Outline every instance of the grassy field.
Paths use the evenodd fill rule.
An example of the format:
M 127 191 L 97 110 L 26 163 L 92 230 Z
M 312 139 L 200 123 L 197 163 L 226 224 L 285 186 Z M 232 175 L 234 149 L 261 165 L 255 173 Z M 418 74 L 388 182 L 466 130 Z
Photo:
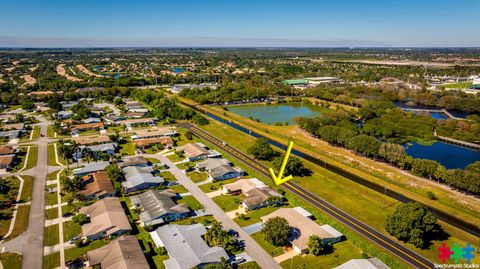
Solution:
M 100 239 L 102 240 L 96 240 L 91 242 L 86 246 L 80 248 L 76 247 L 70 248 L 65 250 L 65 261 L 67 261 L 75 259 L 80 257 L 88 251 L 96 249 L 101 247 L 109 243 L 109 241 L 105 239 Z
M 167 155 L 167 158 L 171 161 L 175 163 L 176 162 L 177 162 L 181 161 L 185 159 L 185 157 L 181 156 L 181 157 L 176 154 L 169 154 L 171 155 Z
M 37 140 L 40 136 L 40 126 L 34 126 L 33 129 L 32 140 Z
M 8 240 L 10 240 L 22 234 L 27 230 L 28 226 L 29 219 L 30 205 L 23 205 L 18 207 L 15 224 L 13 228 L 12 232 L 8 238 Z
M 347 241 L 343 241 L 334 245 L 334 249 L 333 253 L 325 255 L 316 256 L 310 255 L 294 256 L 293 261 L 290 259 L 285 261 L 279 264 L 286 269 L 293 268 L 332 268 L 340 265 L 351 259 L 357 259 L 362 258 L 362 252 L 356 247 Z
M 38 147 L 36 146 L 32 146 L 31 148 L 30 146 L 30 151 L 28 157 L 27 163 L 25 169 L 26 170 L 30 169 L 36 166 L 38 157 Z
M 183 162 L 185 163 L 181 163 L 176 165 L 177 167 L 178 168 L 182 170 L 185 170 L 190 167 L 194 167 L 195 165 L 194 163 L 190 162 Z
M 171 172 L 167 171 L 163 171 L 165 172 L 161 172 L 160 175 L 166 182 L 172 182 L 177 181 L 177 180 L 174 175 Z
M 160 163 L 160 161 L 158 159 L 154 158 L 146 158 L 150 163 L 155 164 Z
M 50 193 L 47 192 L 45 195 L 46 199 L 46 205 L 54 205 L 58 204 L 58 199 L 57 194 L 56 192 Z M 57 187 L 56 183 L 51 185 L 49 185 L 46 187 L 52 188 Z
M 31 176 L 24 175 L 22 176 L 21 176 L 24 182 L 23 185 L 22 193 L 20 198 L 21 202 L 27 202 L 31 200 L 32 193 L 33 183 L 34 178 Z
M 237 266 L 239 267 L 236 268 L 241 269 L 261 269 L 261 268 L 256 262 L 252 261 L 251 262 L 243 263 Z
M 80 234 L 82 230 L 80 225 L 72 221 L 68 221 L 63 223 L 63 230 L 64 242 L 66 242 L 70 240 L 72 238 Z
M 44 235 L 45 233 L 44 242 L 44 246 L 53 246 L 59 244 L 59 224 L 55 224 L 53 225 L 47 226 L 46 225 Z
M 58 208 L 56 207 L 54 208 L 46 209 L 45 212 L 45 219 L 50 220 L 58 218 Z
M 219 195 L 221 196 L 217 196 L 212 199 L 224 212 L 227 212 L 232 211 L 238 209 L 244 197 L 243 195 L 234 195 L 236 196 L 230 195 Z
M 185 225 L 189 225 L 197 223 L 200 223 L 207 226 L 213 224 L 211 223 L 215 220 L 214 217 L 209 215 L 210 216 L 203 216 L 192 218 L 187 218 L 179 220 L 172 222 L 172 224 Z
M 268 253 L 273 257 L 280 255 L 284 253 L 284 251 L 282 247 L 276 247 L 265 241 L 264 236 L 261 232 L 257 232 L 252 234 L 251 233 L 251 237 Z
M 456 83 L 444 84 L 440 85 L 441 87 L 448 88 L 462 89 L 470 87 L 472 84 L 472 82 L 459 82 L 461 83 Z
M 463 219 L 469 219 L 480 227 L 480 216 L 477 212 L 480 211 L 480 200 L 474 200 L 450 189 L 439 186 L 434 182 L 424 179 L 420 179 L 383 163 L 359 156 L 348 150 L 332 146 L 325 142 L 313 138 L 301 130 L 296 126 L 273 126 L 256 122 L 227 111 L 223 111 L 220 107 L 205 107 L 203 108 L 220 117 L 228 118 L 243 127 L 248 128 L 260 134 L 285 144 L 290 140 L 295 141 L 295 148 L 303 151 L 321 160 L 358 175 L 368 180 L 385 186 L 400 193 Z M 255 139 L 249 138 L 246 134 L 242 140 L 237 139 L 239 131 L 218 122 L 211 120 L 211 124 L 201 127 L 217 135 L 220 138 L 239 148 L 242 146 L 246 147 Z M 439 198 L 436 200 L 432 200 L 428 198 L 427 193 L 432 191 Z
M 304 165 L 313 171 L 312 175 L 308 177 L 294 177 L 295 182 L 303 187 L 371 226 L 384 233 L 386 233 L 384 226 L 387 215 L 392 213 L 398 204 L 398 201 L 371 190 L 341 176 L 323 168 L 303 160 Z M 245 152 L 253 140 L 246 135 L 232 128 L 214 121 L 211 121 L 209 125 L 201 127 L 214 134 L 221 139 Z M 477 239 L 469 234 L 446 223 L 440 222 L 443 228 L 450 236 L 445 242 L 450 245 L 457 241 L 464 246 L 468 242 L 476 242 Z M 432 243 L 429 248 L 424 250 L 420 250 L 409 244 L 400 243 L 432 260 L 436 260 L 436 248 L 442 244 L 443 240 L 432 241 Z M 460 216 L 465 215 L 457 210 L 454 215 Z M 430 204 L 438 202 L 428 199 Z M 360 166 L 351 171 L 359 171 Z M 347 193 L 349 195 L 338 195 Z M 358 173 L 367 174 L 364 172 L 358 172 Z M 264 162 L 268 166 L 272 165 Z
M 127 140 L 124 144 L 120 144 L 120 148 L 119 152 L 121 156 L 128 156 L 135 155 L 136 146 L 135 142 L 134 144 L 130 138 L 125 139 Z
M 222 181 L 212 182 L 205 184 L 199 186 L 199 187 L 202 191 L 206 193 L 218 190 L 218 189 L 222 188 L 223 185 L 232 183 L 238 180 L 237 178 L 235 179 L 231 179 Z
M 5 252 L 0 254 L 0 260 L 3 266 L 3 268 L 10 269 L 20 269 L 22 266 L 22 256 L 16 253 L 11 253 Z
M 55 252 L 48 255 L 44 256 L 43 263 L 43 268 L 46 269 L 52 269 L 56 268 L 60 266 L 60 254 L 59 252 Z
M 208 174 L 205 172 L 199 172 L 193 171 L 188 173 L 187 172 L 187 176 L 195 183 L 202 182 L 208 179 Z
M 266 207 L 255 210 L 248 211 L 242 219 L 238 218 L 233 219 L 239 226 L 244 227 L 261 221 L 260 217 L 267 215 L 275 211 L 281 207 L 273 206 L 268 206 L 270 207 Z
M 0 236 L 4 236 L 8 231 L 11 222 L 11 218 L 13 214 L 14 206 L 10 206 L 0 209 L 1 214 L 4 216 L 0 221 Z M 18 192 L 20 181 L 15 177 L 8 177 L 6 178 L 7 182 L 8 187 L 9 185 L 9 189 L 8 193 L 0 193 L 0 196 L 3 200 L 16 199 Z
M 205 208 L 191 195 L 187 195 L 189 196 L 181 196 L 183 197 L 176 202 L 181 203 L 185 203 L 190 209 L 195 210 L 199 210 Z
M 54 146 L 54 143 L 49 143 L 47 147 L 47 157 L 48 165 L 53 166 L 58 166 L 57 162 L 56 161 Z M 60 163 L 65 164 L 65 161 L 59 155 L 59 159 L 58 157 Z
M 173 185 L 175 186 L 171 186 L 168 188 L 175 192 L 180 194 L 183 193 L 189 192 L 188 191 L 184 186 L 180 185 Z

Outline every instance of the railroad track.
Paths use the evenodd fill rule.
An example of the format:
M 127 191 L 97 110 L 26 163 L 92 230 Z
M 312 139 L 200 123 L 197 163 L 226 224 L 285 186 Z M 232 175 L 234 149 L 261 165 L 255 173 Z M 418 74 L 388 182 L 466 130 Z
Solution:
M 290 181 L 282 185 L 286 190 L 301 198 L 318 209 L 324 212 L 349 228 L 355 231 L 410 265 L 414 268 L 434 268 L 434 264 L 422 256 L 403 246 L 360 221 L 305 189 Z M 227 144 L 214 136 L 190 123 L 182 123 L 178 125 L 191 131 L 194 135 L 211 143 L 217 147 L 223 150 L 243 163 L 266 177 L 270 178 L 267 167 L 256 160 L 235 148 Z

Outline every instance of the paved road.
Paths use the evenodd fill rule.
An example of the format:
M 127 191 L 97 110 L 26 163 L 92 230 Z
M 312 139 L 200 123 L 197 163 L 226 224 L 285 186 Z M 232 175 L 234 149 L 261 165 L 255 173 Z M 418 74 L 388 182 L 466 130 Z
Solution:
M 178 169 L 169 159 L 164 156 L 158 155 L 143 155 L 146 157 L 153 157 L 158 159 L 163 163 L 167 164 L 170 168 L 170 172 L 176 177 L 180 184 L 184 186 L 205 208 L 210 213 L 220 222 L 222 222 L 224 228 L 228 230 L 233 229 L 239 233 L 239 237 L 245 244 L 245 249 L 249 256 L 255 260 L 259 264 L 261 268 L 269 268 L 267 269 L 281 268 L 277 262 L 253 239 L 236 223 L 232 219 L 227 216 L 225 212 L 194 183 L 187 177 L 183 171 Z
M 327 202 L 291 181 L 281 185 L 287 190 L 298 196 L 314 206 L 318 209 L 324 212 L 358 233 L 370 240 L 415 268 L 434 268 L 433 263 L 422 256 L 401 245 L 395 241 L 379 232 Z M 224 145 L 221 140 L 202 130 L 189 123 L 183 123 L 182 127 L 186 128 L 199 137 L 206 140 L 230 154 L 237 159 L 265 176 L 270 178 L 267 167 L 235 148 L 229 145 Z

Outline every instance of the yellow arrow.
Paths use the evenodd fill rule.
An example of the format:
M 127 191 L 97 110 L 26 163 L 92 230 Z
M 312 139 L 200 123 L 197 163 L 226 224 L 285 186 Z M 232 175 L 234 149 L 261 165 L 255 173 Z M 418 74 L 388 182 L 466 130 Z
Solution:
M 294 143 L 291 140 L 289 143 L 282 162 L 278 175 L 279 176 L 275 175 L 274 170 L 271 168 L 269 168 L 269 172 L 273 180 L 273 181 L 277 186 L 288 181 L 288 180 L 292 179 L 292 176 L 290 175 L 282 179 L 283 173 L 288 161 L 289 156 Z

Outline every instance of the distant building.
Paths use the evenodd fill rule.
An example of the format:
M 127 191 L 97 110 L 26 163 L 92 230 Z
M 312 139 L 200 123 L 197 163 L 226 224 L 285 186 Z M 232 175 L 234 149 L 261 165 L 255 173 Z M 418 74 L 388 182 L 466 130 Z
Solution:
M 157 144 L 161 144 L 164 148 L 171 149 L 173 148 L 174 144 L 173 140 L 169 137 L 162 137 L 158 138 L 152 138 L 135 140 L 134 142 L 139 150 L 144 151 L 150 147 L 151 147 Z
M 92 163 L 88 164 L 83 167 L 77 168 L 73 170 L 72 174 L 75 176 L 84 176 L 89 174 L 92 173 L 103 170 L 109 165 L 109 162 L 107 161 L 103 161 L 105 162 L 100 162 Z
M 111 269 L 149 269 L 150 267 L 144 255 L 144 253 L 137 239 L 134 235 L 125 235 L 111 241 L 109 244 L 94 250 L 88 251 L 86 254 L 87 259 L 90 267 L 94 268 Z
M 334 268 L 332 269 L 390 269 L 390 267 L 389 267 L 377 258 L 373 257 L 374 258 L 362 259 L 352 259 L 348 261 L 341 265 Z
M 166 190 L 148 190 L 141 194 L 130 197 L 133 206 L 142 210 L 139 214 L 140 219 L 146 226 L 166 223 L 188 217 L 191 211 L 186 204 L 178 204 L 174 201 L 179 197 L 176 193 L 168 189 Z
M 131 136 L 132 140 L 163 137 L 173 137 L 178 135 L 178 133 L 176 127 L 172 126 L 167 126 L 163 127 L 151 128 L 146 129 L 136 130 L 134 132 L 135 134 Z
M 83 123 L 89 124 L 92 123 L 99 123 L 101 122 L 100 118 L 93 117 L 89 117 L 89 118 L 83 120 Z
M 299 206 L 295 208 L 281 208 L 268 215 L 261 217 L 263 223 L 274 217 L 280 217 L 286 219 L 289 224 L 292 228 L 292 235 L 289 240 L 291 243 L 294 250 L 299 253 L 305 253 L 308 249 L 308 240 L 310 236 L 315 235 L 319 236 L 323 241 L 325 243 L 336 243 L 341 241 L 345 238 L 342 234 L 329 225 L 325 225 L 321 226 L 314 221 L 310 219 L 311 214 Z
M 119 236 L 132 230 L 131 226 L 128 220 L 120 201 L 117 197 L 106 197 L 106 198 L 99 200 L 93 204 L 85 207 L 80 208 L 79 213 L 89 216 L 91 222 L 82 225 L 82 235 L 91 240 L 94 240 L 110 236 Z
M 113 155 L 118 147 L 118 143 L 105 143 L 103 144 L 92 145 L 86 146 L 80 146 L 79 148 L 80 150 L 74 153 L 73 156 L 74 160 L 81 159 L 83 156 L 83 150 L 87 148 L 88 149 L 89 149 L 93 152 L 97 152 L 97 151 L 108 154 L 109 155 Z
M 127 157 L 123 158 L 119 163 L 118 161 L 118 166 L 121 168 L 132 166 L 145 167 L 149 165 L 149 162 L 145 157 L 141 156 L 130 156 L 132 157 Z
M 210 264 L 220 263 L 222 258 L 228 259 L 228 255 L 224 249 L 220 247 L 209 247 L 202 237 L 207 231 L 203 224 L 185 225 L 175 225 L 169 224 L 164 226 L 163 226 L 152 232 L 150 234 L 154 242 L 157 247 L 165 247 L 169 255 L 169 259 L 163 261 L 166 269 L 179 269 L 202 268 Z
M 128 127 L 132 127 L 140 125 L 155 125 L 156 119 L 152 118 L 139 118 L 135 119 L 132 119 L 122 120 L 116 123 L 123 125 L 125 125 Z
M 87 124 L 81 124 L 73 126 L 69 129 L 73 132 L 80 132 L 88 130 L 94 130 L 98 128 L 100 129 L 104 127 L 104 124 L 102 123 L 89 123 Z
M 101 135 L 99 136 L 84 136 L 74 137 L 72 140 L 76 142 L 77 144 L 82 145 L 87 145 L 102 144 L 109 143 L 111 140 L 109 136 L 105 135 Z

